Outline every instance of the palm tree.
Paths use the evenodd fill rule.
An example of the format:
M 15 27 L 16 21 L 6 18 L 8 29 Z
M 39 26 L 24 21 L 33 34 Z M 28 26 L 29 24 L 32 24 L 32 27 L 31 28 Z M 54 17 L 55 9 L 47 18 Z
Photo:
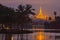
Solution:
M 28 4 L 26 6 L 20 5 L 19 4 L 17 12 L 19 15 L 18 20 L 19 18 L 18 22 L 19 21 L 21 25 L 21 30 L 23 30 L 23 24 L 27 23 L 32 22 L 32 19 L 29 18 L 29 14 L 35 15 L 35 13 L 33 11 L 36 9 L 32 9 L 32 5 Z M 21 34 L 21 40 L 23 40 L 23 34 Z
M 56 18 L 57 12 L 55 11 L 54 10 L 55 20 Z
M 18 20 L 22 23 L 29 22 L 29 19 L 31 21 L 29 17 L 29 14 L 31 14 L 35 15 L 36 14 L 32 11 L 35 9 L 32 9 L 32 6 L 28 4 L 26 6 L 20 5 L 19 4 L 17 13 L 19 14 L 19 18 L 20 20 Z M 20 19 L 20 18 L 21 18 L 22 19 Z

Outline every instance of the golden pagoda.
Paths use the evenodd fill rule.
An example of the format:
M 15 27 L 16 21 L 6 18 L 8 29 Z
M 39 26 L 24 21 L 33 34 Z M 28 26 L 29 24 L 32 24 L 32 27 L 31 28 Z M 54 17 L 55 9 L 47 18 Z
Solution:
M 41 6 L 40 9 L 38 16 L 37 14 L 36 17 L 37 19 L 41 19 L 46 20 L 47 16 L 43 15 Z

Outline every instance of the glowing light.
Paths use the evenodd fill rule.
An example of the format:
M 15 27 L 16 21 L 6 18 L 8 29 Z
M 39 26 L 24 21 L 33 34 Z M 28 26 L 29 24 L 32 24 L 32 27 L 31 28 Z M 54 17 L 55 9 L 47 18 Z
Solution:
M 11 40 L 14 40 L 13 36 L 12 35 Z
M 40 9 L 39 14 L 35 17 L 38 19 L 42 19 L 46 20 L 47 16 L 43 15 L 42 12 L 42 8 L 40 6 Z
M 45 39 L 44 32 L 39 32 L 37 36 L 37 40 L 44 40 Z

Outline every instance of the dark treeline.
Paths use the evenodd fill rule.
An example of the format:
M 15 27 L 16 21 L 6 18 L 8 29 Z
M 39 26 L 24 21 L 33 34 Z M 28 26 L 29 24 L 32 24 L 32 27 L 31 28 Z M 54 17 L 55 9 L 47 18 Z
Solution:
M 58 12 L 54 11 L 55 20 L 50 22 L 50 27 L 51 25 L 50 29 L 60 29 L 60 16 L 57 16 L 57 13 Z
M 23 5 L 19 5 L 17 10 L 16 8 L 15 10 L 12 8 L 10 8 L 1 4 L 0 5 L 0 24 L 23 24 L 28 22 L 32 22 L 32 20 L 33 19 L 29 18 L 29 14 L 35 15 L 34 11 L 36 10 L 31 7 L 33 6 L 29 4 Z
M 60 16 L 57 16 L 57 12 L 55 10 L 54 13 L 54 20 L 52 21 L 51 22 L 52 18 L 53 17 L 49 17 L 50 22 L 48 23 L 49 22 L 45 22 L 45 24 L 44 24 L 46 29 L 60 29 Z

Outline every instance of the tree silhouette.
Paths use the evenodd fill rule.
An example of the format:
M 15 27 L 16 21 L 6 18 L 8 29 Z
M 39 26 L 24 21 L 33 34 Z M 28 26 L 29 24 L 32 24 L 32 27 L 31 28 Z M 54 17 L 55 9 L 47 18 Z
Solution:
M 7 26 L 7 23 L 10 27 L 9 23 L 10 25 L 12 22 L 14 12 L 15 13 L 13 8 L 11 8 L 4 6 L 0 4 L 0 24 L 3 24 Z
M 57 14 L 57 13 L 58 12 L 54 11 L 55 19 Z
M 18 7 L 17 12 L 16 12 L 19 17 L 17 18 L 20 20 L 17 20 L 21 23 L 26 23 L 31 21 L 30 17 L 29 19 L 29 14 L 35 15 L 35 13 L 34 13 L 31 5 L 27 4 L 26 6 L 20 5 Z
M 23 5 L 19 5 L 16 13 L 17 13 L 19 17 L 17 17 L 18 21 L 21 25 L 21 30 L 23 30 L 24 24 L 27 23 L 32 22 L 32 19 L 29 18 L 29 14 L 35 15 L 35 13 L 33 11 L 36 9 L 32 9 L 32 5 L 28 4 L 24 6 Z M 23 34 L 21 34 L 21 40 L 23 40 Z
M 12 8 L 7 7 L 0 4 L 0 24 L 4 24 L 4 25 L 8 24 L 10 26 L 12 24 L 22 24 L 32 22 L 32 19 L 30 18 L 29 17 L 30 14 L 35 15 L 34 10 L 36 9 L 32 9 L 32 5 L 28 4 L 23 6 L 24 5 L 19 5 L 17 10 L 16 11 Z

